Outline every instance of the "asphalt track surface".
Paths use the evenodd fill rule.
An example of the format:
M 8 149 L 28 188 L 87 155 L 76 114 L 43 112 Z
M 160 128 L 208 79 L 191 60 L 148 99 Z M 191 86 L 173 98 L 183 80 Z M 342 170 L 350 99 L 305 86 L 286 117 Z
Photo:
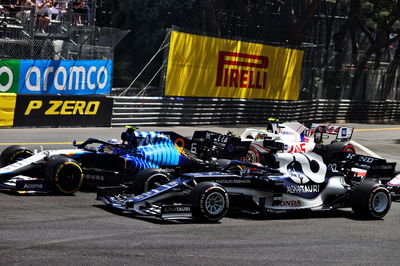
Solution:
M 165 221 L 154 218 L 136 217 L 131 214 L 114 213 L 95 200 L 95 192 L 79 192 L 72 196 L 20 196 L 0 192 L 0 265 L 190 265 L 268 265 L 399 265 L 400 217 L 400 202 L 393 202 L 390 212 L 382 220 L 374 221 L 358 220 L 349 209 L 325 212 L 303 212 L 288 214 L 280 214 L 264 217 L 247 214 L 232 214 L 215 224 L 199 223 L 191 220 Z M 44 129 L 0 129 L 0 152 L 8 145 L 22 143 L 31 148 L 40 150 L 40 145 L 45 149 L 71 148 L 70 140 L 84 141 L 87 137 L 98 137 L 105 140 L 119 137 L 123 128 L 48 128 Z M 353 140 L 364 148 L 357 148 L 358 152 L 367 154 L 371 151 L 386 159 L 400 163 L 400 125 L 359 125 L 353 125 L 358 129 L 353 136 Z M 245 126 L 237 127 L 182 127 L 162 128 L 165 130 L 173 130 L 186 136 L 190 136 L 194 129 L 209 129 L 225 133 L 228 128 L 235 133 L 240 133 Z M 140 128 L 144 130 L 157 130 L 161 128 Z

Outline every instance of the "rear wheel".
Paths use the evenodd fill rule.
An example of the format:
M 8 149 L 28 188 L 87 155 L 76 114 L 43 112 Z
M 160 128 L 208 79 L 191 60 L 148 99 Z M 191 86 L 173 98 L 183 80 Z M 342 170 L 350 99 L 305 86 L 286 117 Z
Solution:
M 250 146 L 246 157 L 245 161 L 249 163 L 260 163 L 261 161 L 260 154 L 258 150 L 253 146 Z
M 210 182 L 202 182 L 194 187 L 191 193 L 191 199 L 193 211 L 193 216 L 198 219 L 205 221 L 212 222 L 216 222 L 224 217 L 229 207 L 229 198 L 226 189 L 220 185 L 216 183 Z
M 12 145 L 7 148 L 1 153 L 0 158 L 0 167 L 3 167 L 14 163 L 18 161 L 29 157 L 33 155 L 33 152 L 27 148 L 22 146 L 16 145 Z
M 370 181 L 366 181 L 358 185 L 352 193 L 351 198 L 351 206 L 354 213 L 362 218 L 369 219 L 380 219 L 384 217 L 388 212 L 391 206 L 391 199 L 390 192 L 382 185 L 378 183 Z
M 78 163 L 74 160 L 69 158 L 57 158 L 49 162 L 45 170 L 45 178 L 49 181 L 51 189 L 56 193 L 67 194 L 72 194 L 76 192 L 81 187 L 83 180 L 83 172 L 81 168 Z
M 356 152 L 355 153 L 355 148 L 352 144 L 348 144 L 344 146 L 343 151 L 349 153 L 355 154 Z
M 169 172 L 167 170 L 163 169 L 153 168 L 149 168 L 151 169 L 146 169 L 140 172 L 135 178 L 133 182 L 133 192 L 135 195 L 139 195 L 143 193 L 170 182 L 173 178 Z

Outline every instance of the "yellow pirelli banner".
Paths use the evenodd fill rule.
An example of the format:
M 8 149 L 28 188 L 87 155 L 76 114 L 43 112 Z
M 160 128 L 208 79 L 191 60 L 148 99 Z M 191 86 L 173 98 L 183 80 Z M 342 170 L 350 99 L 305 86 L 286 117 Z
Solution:
M 211 97 L 242 98 L 262 99 L 297 100 L 299 95 L 299 86 L 303 55 L 303 51 L 293 49 L 281 48 L 259 44 L 190 34 L 172 31 L 171 36 L 165 90 L 166 96 Z
M 13 126 L 14 117 L 16 104 L 16 94 L 14 93 L 0 93 L 0 127 L 9 127 Z

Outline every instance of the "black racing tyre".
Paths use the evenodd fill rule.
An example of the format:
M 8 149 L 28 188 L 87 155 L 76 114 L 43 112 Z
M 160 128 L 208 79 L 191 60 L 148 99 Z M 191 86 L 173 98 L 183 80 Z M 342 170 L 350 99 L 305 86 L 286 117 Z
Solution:
M 165 184 L 168 183 L 173 180 L 172 176 L 167 170 L 163 169 L 154 168 L 150 168 L 142 171 L 136 176 L 133 182 L 133 192 L 135 195 L 139 195 L 143 193 L 148 191 Z
M 205 221 L 210 222 L 215 222 L 223 218 L 228 210 L 229 206 L 229 198 L 226 189 L 217 183 L 209 182 L 202 182 L 195 186 L 191 192 L 190 197 L 192 205 L 192 209 L 194 218 Z
M 261 161 L 261 159 L 259 151 L 254 146 L 250 146 L 246 157 L 245 160 L 246 162 L 251 163 L 260 163 Z
M 72 194 L 79 190 L 83 182 L 84 176 L 82 169 L 76 161 L 72 159 L 68 158 L 62 158 L 58 157 L 53 160 L 49 161 L 46 167 L 44 176 L 49 182 L 51 188 L 53 192 L 64 194 Z
M 33 152 L 27 148 L 22 146 L 16 145 L 12 145 L 7 148 L 1 153 L 0 158 L 0 167 L 3 167 L 9 165 L 18 161 L 19 160 L 27 158 L 33 155 Z
M 351 153 L 354 154 L 356 153 L 355 148 L 352 144 L 346 144 L 343 148 L 343 152 Z
M 351 206 L 355 214 L 360 217 L 366 219 L 380 219 L 384 217 L 388 212 L 391 206 L 391 196 L 389 191 L 382 185 L 378 183 L 371 181 L 364 181 L 355 188 L 351 195 Z

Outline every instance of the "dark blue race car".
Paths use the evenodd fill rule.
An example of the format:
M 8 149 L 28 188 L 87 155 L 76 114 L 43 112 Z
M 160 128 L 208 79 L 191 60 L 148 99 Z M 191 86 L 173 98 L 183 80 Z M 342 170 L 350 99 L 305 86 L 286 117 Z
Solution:
M 351 207 L 357 216 L 368 219 L 382 219 L 388 212 L 391 205 L 391 194 L 396 187 L 393 182 L 400 178 L 400 173 L 393 171 L 392 165 L 381 159 L 346 153 L 338 153 L 342 160 L 334 163 L 325 163 L 323 157 L 315 153 L 282 153 L 268 154 L 267 166 L 256 165 L 234 160 L 227 164 L 222 170 L 191 173 L 185 173 L 167 183 L 158 182 L 170 178 L 170 173 L 157 169 L 147 169 L 139 174 L 134 181 L 134 190 L 126 186 L 100 187 L 97 194 L 97 198 L 113 208 L 123 211 L 127 211 L 139 215 L 154 216 L 165 219 L 188 218 L 194 218 L 212 222 L 222 219 L 229 209 L 257 213 L 266 213 L 283 212 L 306 209 L 316 211 L 320 211 Z M 366 176 L 362 179 L 352 171 L 353 166 L 366 170 Z M 392 185 L 384 185 L 378 181 L 382 179 L 391 178 Z
M 172 172 L 179 170 L 179 173 L 183 171 L 198 171 L 212 167 L 214 158 L 225 158 L 230 159 L 245 156 L 249 145 L 242 142 L 237 138 L 207 131 L 196 131 L 192 139 L 186 138 L 174 132 L 138 132 L 131 128 L 121 134 L 122 144 L 116 140 L 105 141 L 91 137 L 81 144 L 74 143 L 75 149 L 53 150 L 48 150 L 35 153 L 25 147 L 13 145 L 4 150 L 0 157 L 0 189 L 11 189 L 20 193 L 45 193 L 49 191 L 66 194 L 72 194 L 82 187 L 95 187 L 99 185 L 115 185 L 132 182 L 137 174 L 146 168 L 162 168 Z

